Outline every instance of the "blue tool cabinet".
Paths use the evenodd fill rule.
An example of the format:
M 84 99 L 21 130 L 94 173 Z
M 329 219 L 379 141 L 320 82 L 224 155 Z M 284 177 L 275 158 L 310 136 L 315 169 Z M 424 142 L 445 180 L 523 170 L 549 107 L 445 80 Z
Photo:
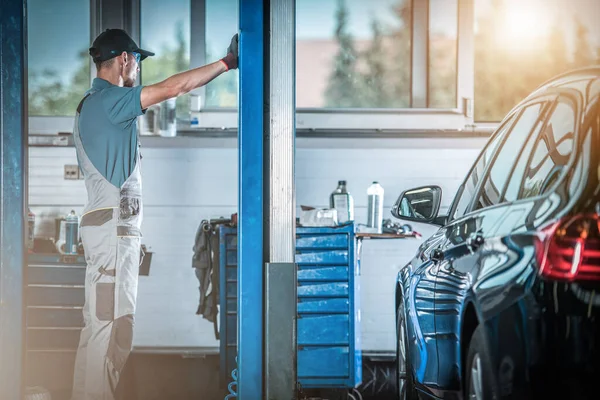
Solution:
M 314 228 L 298 227 L 296 233 L 296 261 L 298 270 L 297 359 L 298 381 L 303 388 L 352 388 L 360 384 L 362 379 L 362 368 L 360 340 L 359 275 L 360 264 L 354 225 L 349 224 L 341 227 Z M 220 263 L 220 337 L 221 373 L 222 382 L 230 382 L 230 372 L 236 368 L 235 358 L 237 351 L 237 228 L 221 226 L 219 251 Z

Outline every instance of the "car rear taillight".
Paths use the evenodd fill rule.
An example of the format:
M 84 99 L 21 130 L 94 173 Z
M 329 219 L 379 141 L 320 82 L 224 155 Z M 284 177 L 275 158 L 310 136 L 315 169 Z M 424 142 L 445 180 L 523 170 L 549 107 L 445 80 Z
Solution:
M 543 228 L 539 232 L 535 242 L 536 253 L 540 274 L 546 278 L 565 281 L 600 281 L 600 217 L 596 214 L 570 216 Z

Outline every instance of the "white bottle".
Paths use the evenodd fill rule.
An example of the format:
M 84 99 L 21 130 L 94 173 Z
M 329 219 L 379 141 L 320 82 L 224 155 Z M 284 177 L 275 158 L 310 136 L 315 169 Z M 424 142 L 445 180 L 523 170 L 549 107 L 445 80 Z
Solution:
M 377 233 L 381 233 L 382 231 L 383 209 L 384 191 L 383 187 L 375 180 L 372 185 L 371 184 L 367 190 L 368 199 L 367 222 L 367 227 L 374 229 Z

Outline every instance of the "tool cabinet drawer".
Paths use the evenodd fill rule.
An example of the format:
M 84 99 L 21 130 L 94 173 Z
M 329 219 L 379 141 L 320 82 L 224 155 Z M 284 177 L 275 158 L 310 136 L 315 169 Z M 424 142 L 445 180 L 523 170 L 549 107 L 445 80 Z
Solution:
M 302 297 L 298 299 L 298 314 L 307 313 L 315 314 L 317 313 L 322 314 L 349 313 L 350 309 L 350 302 L 349 298 L 308 298 Z
M 299 282 L 312 281 L 318 281 L 322 282 L 331 281 L 349 281 L 349 268 L 347 265 L 341 266 L 313 266 L 299 265 L 298 267 L 297 278 Z
M 358 289 L 359 285 L 357 247 L 353 224 L 341 227 L 319 228 L 298 227 L 296 233 L 297 295 L 297 357 L 298 379 L 301 386 L 307 388 L 352 388 L 360 384 L 362 377 L 362 365 L 360 349 Z M 236 368 L 238 299 L 237 294 L 237 228 L 221 227 L 219 231 L 220 277 L 220 328 L 221 376 L 222 382 L 228 382 L 232 370 Z
M 349 345 L 350 333 L 349 329 L 350 327 L 348 314 L 326 315 L 304 315 L 300 314 L 297 320 L 297 340 L 298 346 L 311 345 L 336 346 L 343 345 Z

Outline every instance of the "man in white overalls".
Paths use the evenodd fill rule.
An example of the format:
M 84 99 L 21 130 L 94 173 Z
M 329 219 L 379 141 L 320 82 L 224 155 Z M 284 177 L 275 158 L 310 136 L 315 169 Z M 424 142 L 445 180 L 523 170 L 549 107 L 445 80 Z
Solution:
M 84 175 L 88 198 L 81 220 L 81 236 L 87 265 L 85 287 L 84 323 L 76 358 L 72 400 L 114 400 L 121 373 L 131 351 L 140 259 L 142 208 L 142 186 L 140 156 L 136 120 L 149 106 L 187 93 L 206 84 L 224 72 L 238 67 L 238 37 L 234 35 L 225 57 L 219 61 L 174 75 L 161 82 L 147 86 L 134 86 L 141 61 L 154 54 L 138 47 L 124 30 L 110 28 L 98 36 L 89 51 L 97 68 L 97 76 L 77 109 L 73 133 L 79 165 Z

